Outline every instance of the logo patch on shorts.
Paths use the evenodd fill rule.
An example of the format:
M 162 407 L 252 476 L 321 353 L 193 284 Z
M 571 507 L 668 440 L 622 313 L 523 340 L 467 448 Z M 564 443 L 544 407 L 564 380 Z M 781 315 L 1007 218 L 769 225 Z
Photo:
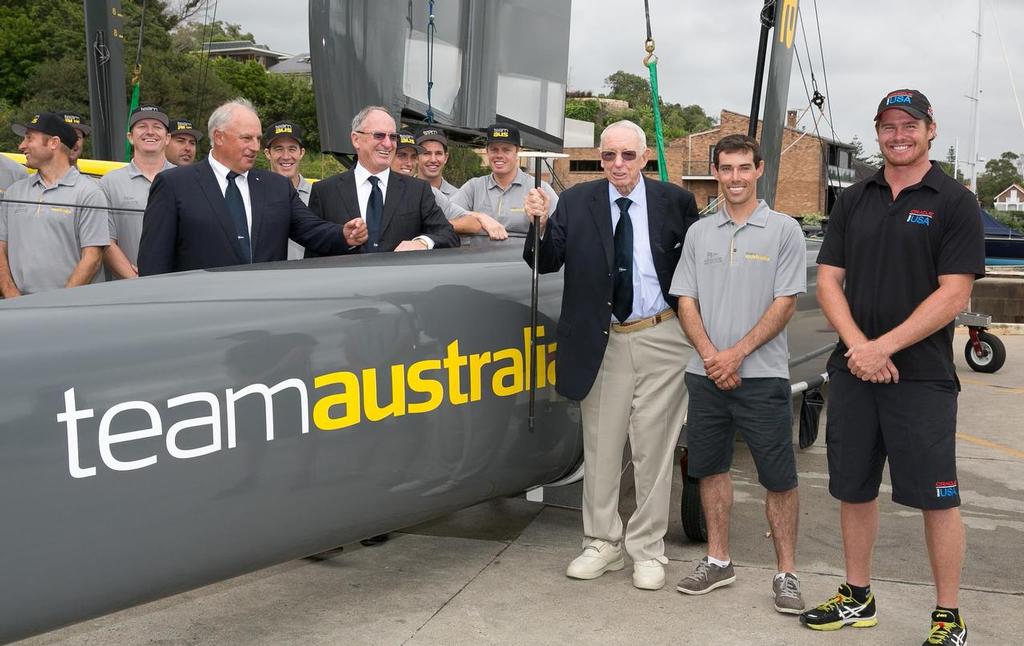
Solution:
M 913 209 L 909 211 L 906 222 L 926 226 L 930 226 L 931 220 L 934 217 L 935 213 L 930 211 Z
M 935 483 L 936 498 L 953 497 L 958 495 L 958 485 L 956 480 L 952 480 L 950 481 L 939 481 Z

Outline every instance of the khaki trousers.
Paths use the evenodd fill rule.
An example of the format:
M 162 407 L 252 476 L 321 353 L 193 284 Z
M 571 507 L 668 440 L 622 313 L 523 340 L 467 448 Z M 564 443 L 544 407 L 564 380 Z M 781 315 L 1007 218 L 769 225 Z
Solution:
M 674 452 L 686 410 L 684 369 L 694 350 L 675 317 L 648 329 L 627 333 L 609 331 L 609 342 L 593 387 L 581 404 L 584 440 L 583 522 L 586 540 L 599 539 L 618 544 L 623 539 L 627 554 L 635 561 L 654 559 L 664 556 L 663 538 L 668 526 Z M 618 510 L 623 451 L 627 437 L 630 443 L 635 482 L 636 509 L 624 530 Z

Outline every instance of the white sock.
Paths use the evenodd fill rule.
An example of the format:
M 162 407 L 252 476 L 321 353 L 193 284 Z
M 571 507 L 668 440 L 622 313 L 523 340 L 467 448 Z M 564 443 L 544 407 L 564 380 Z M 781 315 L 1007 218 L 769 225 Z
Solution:
M 724 568 L 730 565 L 731 560 L 721 560 L 714 558 L 709 555 L 705 558 L 707 558 L 709 563 L 717 566 L 721 568 Z

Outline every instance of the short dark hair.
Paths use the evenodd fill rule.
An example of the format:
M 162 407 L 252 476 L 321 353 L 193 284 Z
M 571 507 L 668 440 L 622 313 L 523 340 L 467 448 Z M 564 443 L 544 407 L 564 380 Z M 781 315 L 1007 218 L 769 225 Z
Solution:
M 759 146 L 756 140 L 746 135 L 738 134 L 733 134 L 722 137 L 715 145 L 713 163 L 716 168 L 718 167 L 720 153 L 725 152 L 733 152 L 750 151 L 753 155 L 754 166 L 758 166 L 762 160 L 759 150 Z

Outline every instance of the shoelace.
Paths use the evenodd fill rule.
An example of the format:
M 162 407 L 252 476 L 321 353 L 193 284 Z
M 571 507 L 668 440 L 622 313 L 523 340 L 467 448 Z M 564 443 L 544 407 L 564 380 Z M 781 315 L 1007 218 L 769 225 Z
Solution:
M 933 622 L 927 643 L 932 644 L 943 644 L 945 641 L 951 634 L 953 628 L 959 625 L 955 623 L 941 622 Z
M 841 593 L 838 593 L 827 601 L 816 608 L 822 611 L 827 611 L 838 607 L 852 598 L 846 596 Z
M 695 571 L 690 577 L 695 580 L 706 579 L 710 565 L 708 561 L 704 560 L 700 560 L 697 565 Z
M 780 596 L 792 598 L 798 598 L 800 595 L 797 581 L 794 577 L 784 576 L 781 583 L 779 592 Z

